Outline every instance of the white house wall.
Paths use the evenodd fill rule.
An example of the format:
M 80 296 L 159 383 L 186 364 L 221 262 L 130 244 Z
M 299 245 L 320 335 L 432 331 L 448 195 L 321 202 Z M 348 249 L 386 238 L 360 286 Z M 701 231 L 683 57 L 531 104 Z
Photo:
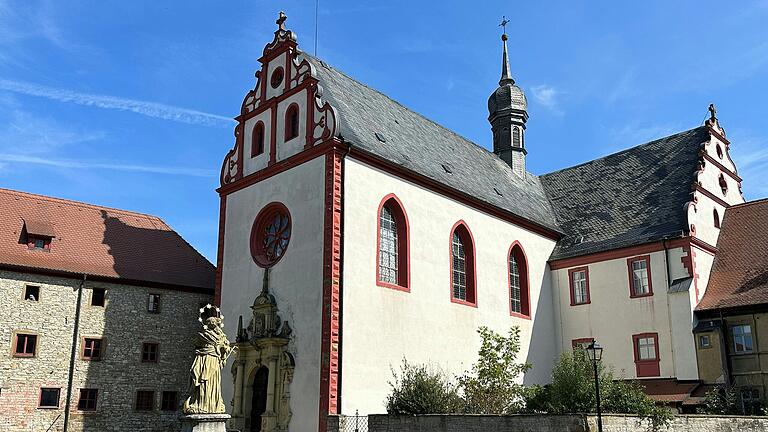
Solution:
M 553 337 L 552 304 L 546 263 L 555 242 L 378 170 L 347 157 L 344 168 L 344 222 L 341 414 L 383 413 L 392 375 L 391 368 L 397 369 L 404 358 L 413 363 L 433 364 L 452 374 L 465 372 L 476 360 L 480 339 L 476 332 L 479 326 L 487 326 L 498 332 L 506 333 L 511 326 L 520 326 L 522 334 L 522 347 L 519 359 L 533 363 L 533 368 L 525 377 L 525 383 L 542 383 L 549 379 L 555 351 Z M 381 199 L 393 192 L 402 203 L 410 225 L 410 293 L 376 286 L 377 213 Z M 465 221 L 474 238 L 476 255 L 477 308 L 450 302 L 450 276 L 449 245 L 452 226 L 459 220 Z M 514 241 L 519 241 L 527 255 L 532 320 L 510 316 L 507 254 Z
M 270 272 L 270 291 L 276 298 L 282 319 L 287 321 L 294 330 L 289 348 L 296 361 L 295 373 L 291 387 L 291 408 L 294 413 L 291 423 L 291 430 L 303 431 L 316 430 L 319 407 L 320 346 L 321 336 L 324 181 L 324 157 L 319 157 L 310 161 L 231 194 L 227 196 L 224 241 L 221 306 L 227 334 L 233 340 L 236 334 L 238 317 L 242 315 L 244 326 L 248 325 L 251 315 L 250 307 L 262 288 L 263 269 L 255 264 L 251 256 L 249 244 L 252 225 L 256 216 L 263 207 L 275 200 L 284 204 L 290 212 L 292 224 L 292 234 L 286 253 Z M 231 378 L 223 377 L 224 399 L 228 404 L 233 395 L 233 384 Z M 230 377 L 228 365 L 224 373 Z

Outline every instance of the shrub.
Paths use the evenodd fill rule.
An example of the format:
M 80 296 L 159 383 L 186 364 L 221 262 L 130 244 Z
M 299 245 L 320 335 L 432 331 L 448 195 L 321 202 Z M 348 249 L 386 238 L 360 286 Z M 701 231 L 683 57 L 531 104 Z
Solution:
M 423 365 L 412 365 L 404 358 L 399 373 L 392 368 L 393 381 L 388 382 L 392 390 L 386 401 L 386 408 L 389 415 L 445 414 L 461 412 L 463 404 L 459 395 L 455 384 L 441 370 Z

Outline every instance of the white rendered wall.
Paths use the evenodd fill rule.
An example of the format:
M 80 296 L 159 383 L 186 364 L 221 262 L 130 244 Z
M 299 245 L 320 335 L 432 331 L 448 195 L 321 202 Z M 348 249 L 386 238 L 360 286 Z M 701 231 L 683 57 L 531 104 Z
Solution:
M 288 321 L 293 330 L 289 351 L 294 355 L 296 362 L 295 374 L 290 388 L 291 394 L 290 406 L 293 413 L 290 429 L 300 431 L 316 430 L 318 424 L 321 326 L 322 263 L 323 257 L 324 157 L 319 157 L 301 165 L 231 194 L 227 197 L 221 297 L 221 308 L 225 318 L 226 333 L 231 339 L 235 339 L 238 316 L 243 315 L 244 327 L 248 325 L 251 315 L 250 307 L 262 288 L 263 269 L 255 264 L 251 257 L 249 243 L 252 224 L 259 211 L 266 205 L 274 201 L 282 202 L 290 211 L 292 223 L 292 234 L 286 253 L 270 272 L 270 291 L 276 298 L 282 319 Z M 233 396 L 233 385 L 230 373 L 231 360 L 222 377 L 224 398 L 228 406 Z
M 384 412 L 392 368 L 399 368 L 403 357 L 413 363 L 432 363 L 451 373 L 463 373 L 476 361 L 480 340 L 476 331 L 479 326 L 487 326 L 498 332 L 506 333 L 511 326 L 520 326 L 522 333 L 522 350 L 519 358 L 533 363 L 534 367 L 525 377 L 525 383 L 542 383 L 549 379 L 555 354 L 551 293 L 546 275 L 547 263 L 555 242 L 375 169 L 347 157 L 344 168 L 344 258 L 343 276 L 341 414 L 354 414 L 356 409 L 362 414 Z M 378 208 L 382 198 L 391 193 L 395 193 L 402 203 L 410 224 L 410 240 L 411 292 L 401 292 L 376 285 L 376 249 Z M 477 308 L 450 302 L 450 279 L 449 244 L 452 225 L 463 219 L 474 236 L 477 267 Z M 510 247 L 517 239 L 527 254 L 530 284 L 532 320 L 510 317 L 507 256 Z

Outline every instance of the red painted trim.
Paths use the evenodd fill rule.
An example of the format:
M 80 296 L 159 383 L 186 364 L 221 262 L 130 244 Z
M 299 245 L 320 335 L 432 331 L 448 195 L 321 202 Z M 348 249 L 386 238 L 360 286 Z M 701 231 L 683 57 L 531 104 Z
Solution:
M 271 222 L 273 217 L 280 213 L 286 215 L 288 219 L 288 228 L 291 229 L 292 225 L 291 213 L 283 203 L 279 202 L 271 202 L 263 207 L 254 219 L 251 230 L 249 246 L 252 259 L 257 265 L 263 268 L 268 268 L 273 266 L 279 262 L 287 251 L 287 249 L 278 259 L 271 260 L 265 256 L 261 246 L 264 240 L 264 235 L 267 224 Z M 286 246 L 289 246 L 290 240 L 290 234 Z
M 630 298 L 634 298 L 645 297 L 653 296 L 652 277 L 651 270 L 651 262 L 650 255 L 645 255 L 641 256 L 632 257 L 627 259 L 628 275 L 629 282 Z M 648 288 L 649 292 L 646 294 L 635 294 L 634 290 L 633 281 L 633 276 L 632 263 L 639 261 L 646 261 L 646 270 L 648 282 Z
M 257 121 L 252 130 L 251 139 L 251 158 L 256 157 L 264 153 L 264 150 L 266 139 L 264 131 L 264 124 L 262 120 Z M 258 145 L 257 137 L 260 135 L 261 137 L 261 146 Z
M 570 305 L 573 306 L 582 305 L 591 303 L 591 295 L 589 281 L 589 270 L 588 266 L 584 266 L 573 268 L 568 270 L 569 285 L 570 297 Z M 585 271 L 586 297 L 586 301 L 581 303 L 575 303 L 575 293 L 573 281 L 573 273 L 577 272 L 580 271 Z
M 329 414 L 337 414 L 339 410 L 339 399 L 340 313 L 341 289 L 342 277 L 341 273 L 342 213 L 342 181 L 343 157 L 340 151 L 331 151 L 326 156 L 324 235 L 322 314 L 320 373 L 319 432 L 325 432 L 327 428 L 327 418 Z
M 296 138 L 300 135 L 300 112 L 299 105 L 293 101 L 286 109 L 284 113 L 284 138 L 283 143 L 286 143 Z M 295 125 L 296 134 L 291 136 L 290 134 Z M 295 124 L 294 126 L 294 121 L 288 121 L 292 119 L 292 115 L 295 111 Z
M 407 214 L 401 201 L 394 193 L 390 193 L 383 198 L 379 204 L 376 216 L 377 223 L 376 240 L 376 261 L 375 265 L 376 273 L 376 285 L 382 287 L 393 289 L 410 293 L 410 237 L 409 239 L 410 228 Z M 395 219 L 397 229 L 398 245 L 398 284 L 387 283 L 380 280 L 380 248 L 381 212 L 385 205 L 389 206 Z
M 475 245 L 474 238 L 466 223 L 462 220 L 458 220 L 452 227 L 449 236 L 449 266 L 450 276 L 449 293 L 451 302 L 477 308 L 478 303 L 477 298 Z M 463 243 L 465 252 L 467 300 L 456 299 L 453 295 L 453 263 L 452 238 L 454 232 L 457 232 Z
M 690 237 L 690 244 L 695 246 L 707 253 L 714 255 L 717 253 L 718 249 L 716 246 L 711 245 L 700 239 L 695 237 Z
M 479 200 L 474 197 L 459 191 L 429 178 L 413 172 L 401 166 L 371 154 L 357 147 L 350 147 L 349 155 L 366 164 L 394 175 L 464 204 L 488 214 L 517 225 L 530 231 L 548 238 L 556 240 L 560 238 L 561 234 L 554 230 L 537 224 L 505 210 Z
M 615 249 L 597 253 L 550 261 L 549 263 L 551 271 L 566 268 L 591 264 L 598 262 L 629 257 L 635 255 L 645 254 L 664 250 L 664 242 L 660 241 L 638 245 Z M 681 247 L 689 244 L 695 240 L 691 237 L 682 237 L 666 241 L 667 247 Z
M 269 109 L 275 108 L 280 102 L 286 100 L 291 96 L 305 89 L 311 89 L 310 85 L 316 83 L 316 79 L 308 77 L 297 86 L 267 100 L 262 99 L 263 103 L 261 103 L 252 111 L 238 115 L 233 120 L 243 123 Z
M 694 189 L 694 191 L 699 192 L 704 195 L 726 208 L 730 207 L 732 205 L 730 204 L 729 204 L 721 198 L 715 195 L 706 189 L 702 186 L 698 185 L 696 185 Z
M 588 338 L 581 338 L 573 339 L 571 344 L 573 349 L 575 350 L 579 344 L 581 344 L 585 343 L 590 344 L 594 342 L 594 338 L 590 337 Z
M 305 141 L 304 149 L 307 149 L 311 147 L 314 140 L 314 117 L 315 105 L 314 100 L 316 93 L 316 84 L 312 83 L 307 86 L 307 93 L 306 91 L 307 100 L 306 104 L 307 110 L 306 114 Z
M 642 333 L 640 334 L 636 334 L 632 336 L 633 344 L 634 361 L 636 366 L 636 373 L 637 377 L 655 377 L 660 376 L 660 357 L 658 337 L 658 333 Z M 638 340 L 641 338 L 653 338 L 655 347 L 656 359 L 646 360 L 639 360 L 639 351 Z
M 731 142 L 711 126 L 708 126 L 708 129 L 709 133 L 713 135 L 721 141 L 725 143 L 725 144 L 729 146 Z
M 717 167 L 724 173 L 728 175 L 739 183 L 742 183 L 742 178 L 737 174 L 729 169 L 708 153 L 703 153 L 703 158 Z
M 224 262 L 223 257 L 224 250 L 225 232 L 226 210 L 226 203 L 227 195 L 220 195 L 220 202 L 219 223 L 218 232 L 217 261 L 215 283 L 214 304 L 217 306 L 221 306 L 221 301 L 222 275 Z
M 270 159 L 268 163 L 268 166 L 272 165 L 276 163 L 277 139 L 276 133 L 277 127 L 277 104 L 273 104 L 271 108 L 271 116 L 270 139 Z
M 530 303 L 530 288 L 527 255 L 520 242 L 516 240 L 510 247 L 507 254 L 507 271 L 508 281 L 507 285 L 508 293 L 508 304 L 510 316 L 531 320 Z M 509 262 L 509 257 L 514 253 L 517 261 L 520 281 L 521 299 L 521 312 L 516 312 L 512 310 L 511 293 L 511 286 Z

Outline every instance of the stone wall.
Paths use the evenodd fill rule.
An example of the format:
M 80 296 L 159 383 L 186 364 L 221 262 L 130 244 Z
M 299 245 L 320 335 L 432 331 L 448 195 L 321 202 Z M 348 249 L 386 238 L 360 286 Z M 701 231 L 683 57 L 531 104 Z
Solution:
M 370 415 L 368 419 L 368 432 L 479 432 L 483 431 L 504 432 L 593 432 L 598 431 L 596 416 L 576 415 L 524 415 L 502 416 L 476 415 L 440 415 L 404 416 Z M 675 417 L 666 431 L 672 432 L 768 432 L 768 417 L 681 415 Z M 603 432 L 647 432 L 647 424 L 638 421 L 638 417 L 627 415 L 604 415 L 603 420 Z
M 84 284 L 76 363 L 74 371 L 70 430 L 117 431 L 166 431 L 179 429 L 176 411 L 160 411 L 162 391 L 177 391 L 181 402 L 186 396 L 188 371 L 193 355 L 193 340 L 199 326 L 197 319 L 199 306 L 212 301 L 212 295 L 88 281 Z M 45 431 L 53 423 L 52 431 L 62 431 L 77 292 L 81 280 L 13 272 L 0 271 L 0 303 L 4 307 L 0 317 L 0 344 L 5 352 L 0 359 L 0 431 Z M 12 349 L 15 332 L 22 330 L 38 335 L 37 355 L 33 358 L 14 358 Z M 81 359 L 83 337 L 103 337 L 103 356 L 99 362 Z M 98 388 L 97 408 L 95 412 L 83 412 L 76 410 L 80 388 Z M 51 409 L 38 408 L 41 387 L 60 388 L 59 407 Z M 146 412 L 134 411 L 136 390 L 151 390 L 155 391 L 154 410 Z M 141 363 L 142 342 L 159 342 L 158 363 Z M 90 305 L 93 288 L 106 288 L 106 303 L 104 307 Z M 31 301 L 23 298 L 24 287 L 28 284 L 41 286 L 39 300 Z M 161 295 L 160 314 L 146 311 L 149 293 Z

